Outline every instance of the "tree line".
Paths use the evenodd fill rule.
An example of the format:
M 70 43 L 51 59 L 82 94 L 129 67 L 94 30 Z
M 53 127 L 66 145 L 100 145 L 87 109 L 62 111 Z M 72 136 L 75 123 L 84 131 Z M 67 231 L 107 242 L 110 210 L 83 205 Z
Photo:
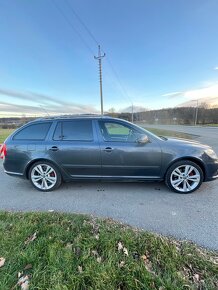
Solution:
M 152 124 L 172 124 L 191 125 L 195 124 L 202 125 L 218 124 L 218 108 L 209 108 L 202 106 L 198 108 L 190 107 L 185 107 L 171 108 L 155 110 L 149 110 L 142 112 L 133 112 L 133 118 L 134 122 L 142 122 Z M 27 122 L 35 119 L 35 117 L 25 117 L 19 118 L 16 117 L 12 118 L 0 118 L 0 128 L 15 128 L 19 127 Z M 132 120 L 132 113 L 124 113 L 110 112 L 105 114 L 110 116 L 124 119 L 130 121 Z
M 156 110 L 150 110 L 143 112 L 134 112 L 133 117 L 134 121 L 138 121 L 147 123 L 152 124 L 171 124 L 192 125 L 196 123 L 200 125 L 213 124 L 218 124 L 218 108 L 209 108 L 201 107 L 197 108 L 191 107 L 180 107 L 176 108 L 171 108 Z M 111 116 L 125 119 L 131 121 L 132 117 L 131 113 L 109 113 Z

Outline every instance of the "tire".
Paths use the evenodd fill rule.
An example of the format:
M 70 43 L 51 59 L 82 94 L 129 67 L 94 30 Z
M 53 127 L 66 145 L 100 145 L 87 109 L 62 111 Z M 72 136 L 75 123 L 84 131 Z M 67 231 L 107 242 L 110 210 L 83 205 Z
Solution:
M 203 172 L 200 166 L 195 163 L 191 161 L 186 160 L 176 161 L 173 165 L 171 165 L 167 171 L 165 178 L 165 182 L 166 184 L 172 191 L 183 194 L 187 194 L 193 192 L 198 189 L 201 185 L 203 181 L 203 176 L 204 178 Z
M 61 184 L 62 180 L 60 172 L 56 166 L 55 166 L 51 163 L 47 161 L 40 161 L 35 163 L 30 167 L 30 169 L 28 175 L 29 179 L 31 183 L 37 190 L 45 192 L 52 191 L 58 188 Z

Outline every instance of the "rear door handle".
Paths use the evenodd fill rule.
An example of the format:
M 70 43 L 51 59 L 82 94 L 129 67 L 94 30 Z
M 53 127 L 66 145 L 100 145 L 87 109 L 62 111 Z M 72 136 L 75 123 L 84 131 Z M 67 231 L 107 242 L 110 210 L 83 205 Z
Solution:
M 54 151 L 58 151 L 60 149 L 56 146 L 51 146 L 53 147 L 49 148 L 49 150 Z
M 103 149 L 103 151 L 108 152 L 112 152 L 113 150 L 113 148 L 109 147 L 107 147 Z

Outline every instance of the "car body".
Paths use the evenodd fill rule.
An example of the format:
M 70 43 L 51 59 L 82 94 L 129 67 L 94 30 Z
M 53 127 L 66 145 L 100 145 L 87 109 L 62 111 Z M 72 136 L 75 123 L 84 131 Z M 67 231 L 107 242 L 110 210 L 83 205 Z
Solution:
M 52 190 L 58 187 L 62 181 L 81 180 L 137 181 L 160 181 L 165 180 L 166 184 L 173 190 L 180 193 L 187 193 L 197 190 L 203 181 L 210 181 L 218 178 L 218 159 L 212 148 L 194 141 L 182 139 L 159 137 L 144 129 L 129 122 L 120 119 L 90 115 L 92 116 L 76 116 L 43 118 L 30 122 L 13 132 L 6 140 L 2 148 L 3 162 L 4 169 L 7 174 L 30 179 L 34 187 L 39 190 L 46 191 Z

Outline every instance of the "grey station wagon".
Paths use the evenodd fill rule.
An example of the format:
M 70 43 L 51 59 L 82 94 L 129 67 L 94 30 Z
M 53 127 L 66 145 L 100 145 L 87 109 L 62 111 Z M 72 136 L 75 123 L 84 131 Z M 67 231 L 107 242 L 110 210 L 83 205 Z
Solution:
M 35 188 L 42 191 L 50 191 L 59 187 L 62 181 L 79 180 L 89 180 L 130 181 L 164 181 L 171 190 L 180 193 L 190 193 L 199 188 L 202 182 L 218 179 L 218 160 L 216 155 L 210 147 L 197 142 L 180 139 L 159 137 L 142 128 L 123 120 L 109 117 L 89 116 L 72 116 L 70 117 L 58 117 L 38 119 L 23 126 L 10 135 L 3 144 L 1 154 L 4 160 L 3 164 L 5 172 L 10 175 L 18 176 L 29 179 Z

